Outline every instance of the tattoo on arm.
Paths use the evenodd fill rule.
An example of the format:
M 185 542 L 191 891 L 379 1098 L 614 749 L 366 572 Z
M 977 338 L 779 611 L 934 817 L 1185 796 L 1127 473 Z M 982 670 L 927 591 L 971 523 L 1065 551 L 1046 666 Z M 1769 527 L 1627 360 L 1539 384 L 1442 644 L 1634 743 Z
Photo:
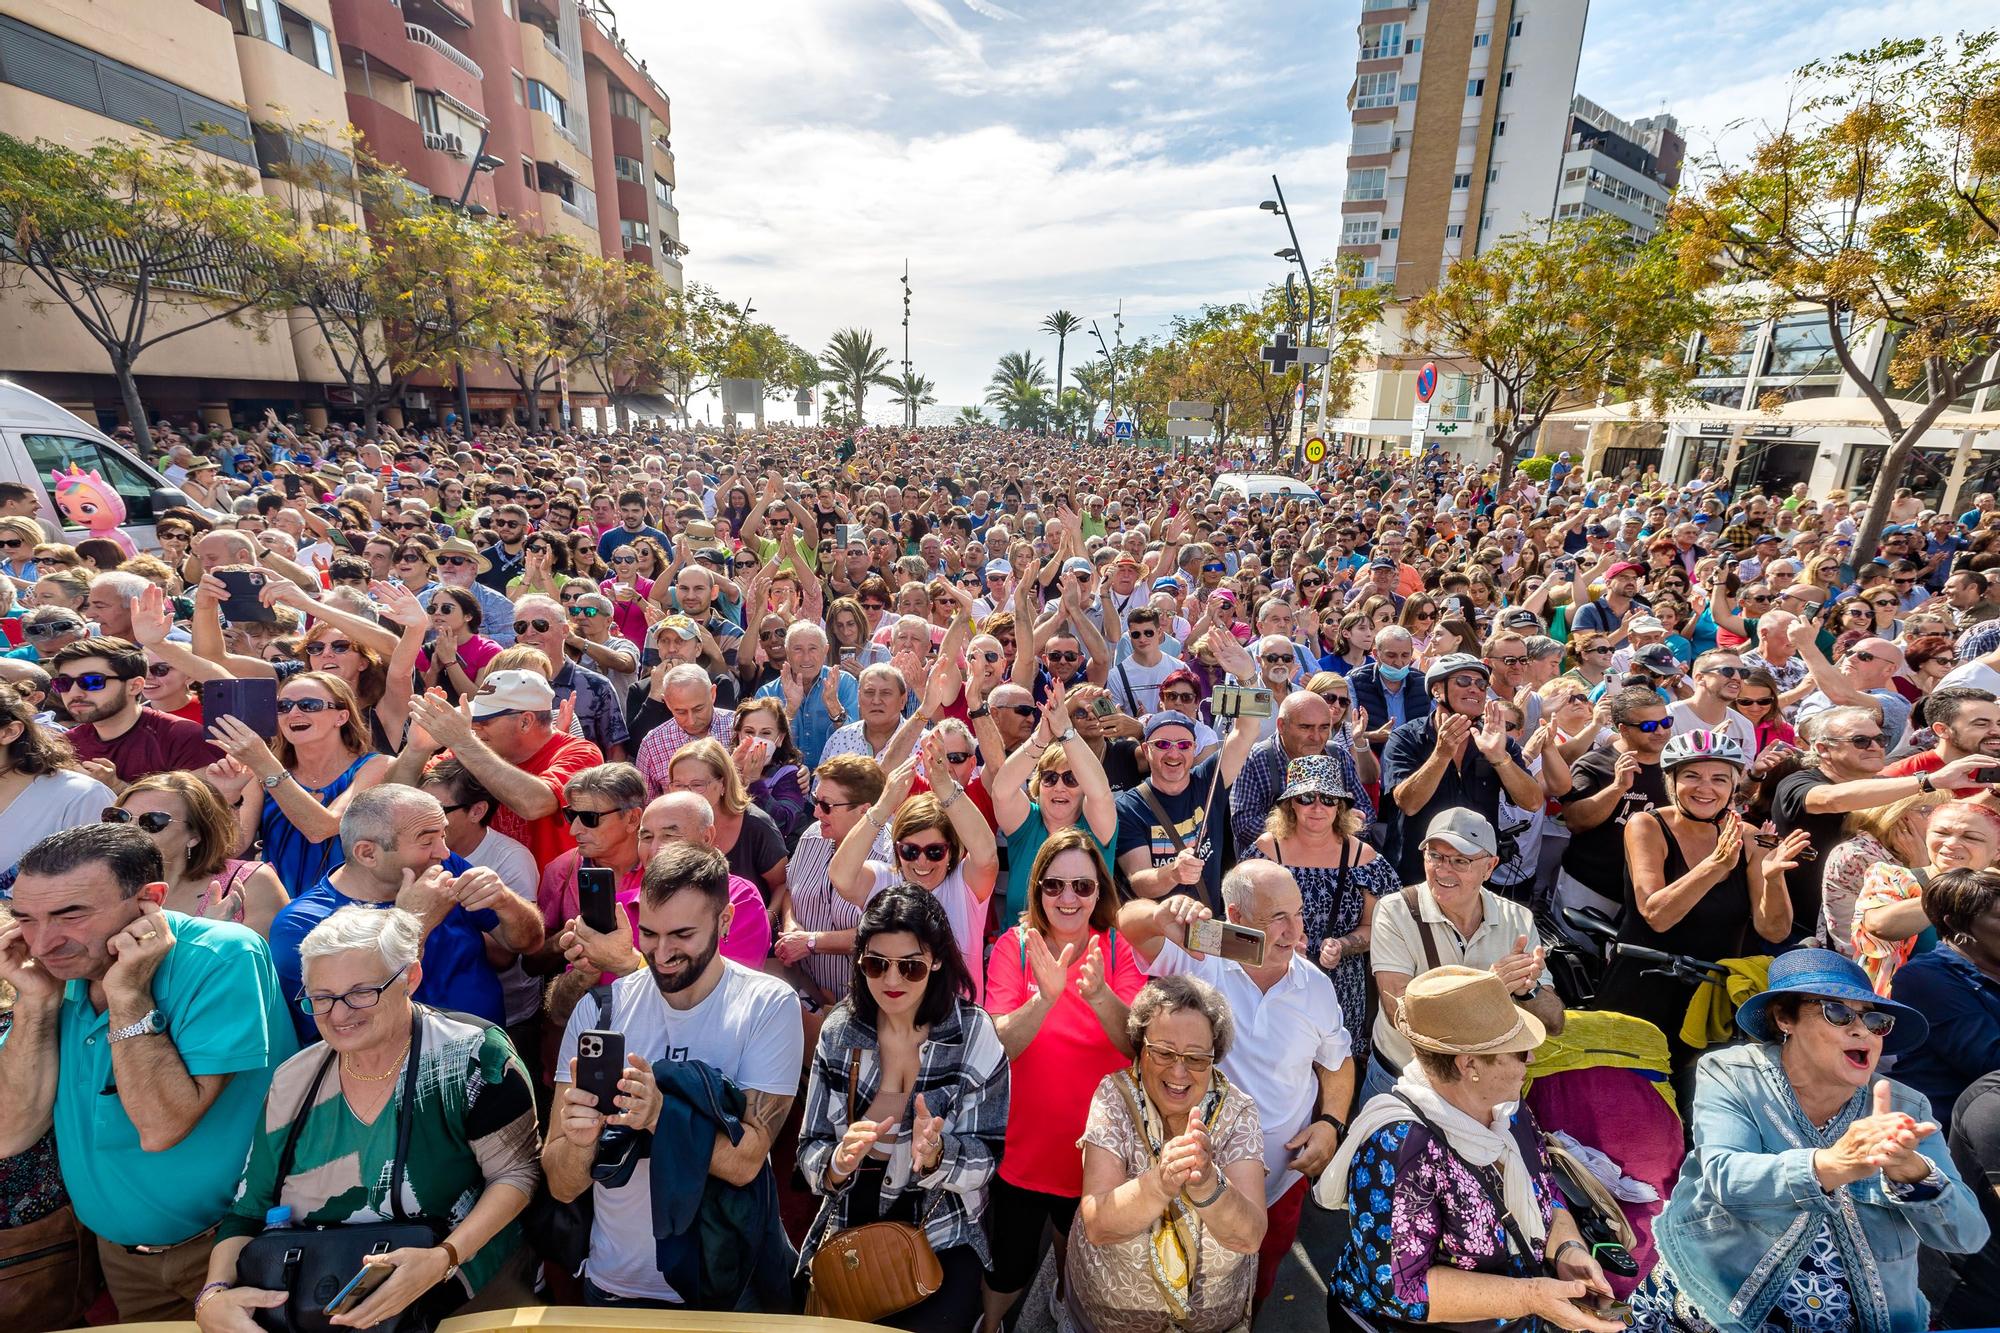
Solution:
M 794 1097 L 788 1095 L 752 1090 L 747 1093 L 744 1120 L 764 1133 L 768 1141 L 774 1141 L 788 1114 Z

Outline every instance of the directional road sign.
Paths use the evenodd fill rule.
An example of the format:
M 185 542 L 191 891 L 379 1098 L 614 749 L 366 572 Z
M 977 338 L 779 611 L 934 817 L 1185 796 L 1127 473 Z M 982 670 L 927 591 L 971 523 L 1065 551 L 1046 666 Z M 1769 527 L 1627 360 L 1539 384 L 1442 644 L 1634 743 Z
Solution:
M 1215 414 L 1215 406 L 1212 402 L 1172 400 L 1169 405 L 1169 416 L 1176 419 L 1205 420 L 1212 419 Z
M 1316 365 L 1327 364 L 1330 360 L 1330 348 L 1313 346 L 1298 348 L 1298 360 L 1301 365 Z

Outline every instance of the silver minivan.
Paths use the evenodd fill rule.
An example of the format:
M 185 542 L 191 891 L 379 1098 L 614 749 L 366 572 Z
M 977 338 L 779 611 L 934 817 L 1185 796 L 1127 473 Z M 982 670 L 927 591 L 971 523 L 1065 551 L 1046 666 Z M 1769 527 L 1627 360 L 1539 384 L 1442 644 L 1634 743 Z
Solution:
M 53 500 L 53 474 L 69 472 L 72 466 L 84 473 L 96 472 L 120 497 L 127 511 L 123 530 L 138 548 L 154 552 L 159 546 L 154 527 L 156 514 L 175 507 L 191 507 L 187 498 L 155 468 L 130 449 L 51 401 L 11 381 L 0 379 L 0 479 L 22 482 L 38 490 L 40 518 L 61 528 L 64 540 L 74 543 L 92 535 L 86 528 L 69 523 Z

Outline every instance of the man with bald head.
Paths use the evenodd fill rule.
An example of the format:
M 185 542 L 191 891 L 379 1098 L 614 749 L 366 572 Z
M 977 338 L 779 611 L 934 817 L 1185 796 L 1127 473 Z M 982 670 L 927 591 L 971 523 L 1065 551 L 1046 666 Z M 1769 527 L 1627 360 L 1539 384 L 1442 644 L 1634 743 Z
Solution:
M 1250 848 L 1262 833 L 1286 781 L 1285 774 L 1291 760 L 1324 753 L 1340 767 L 1342 785 L 1351 795 L 1364 824 L 1373 822 L 1375 810 L 1359 777 L 1346 732 L 1346 708 L 1337 719 L 1330 701 L 1311 691 L 1299 690 L 1287 696 L 1277 710 L 1275 733 L 1253 746 L 1229 799 L 1236 846 L 1240 849 Z
M 1817 627 L 1804 621 L 1791 629 L 1792 645 L 1804 659 L 1819 689 L 1799 702 L 1796 720 L 1801 723 L 1816 713 L 1838 706 L 1873 706 L 1882 718 L 1885 753 L 1894 752 L 1904 734 L 1912 707 L 1894 688 L 1892 682 L 1904 665 L 1903 652 L 1894 642 L 1877 637 L 1864 638 L 1845 651 L 1837 665 L 1829 662 L 1816 643 Z

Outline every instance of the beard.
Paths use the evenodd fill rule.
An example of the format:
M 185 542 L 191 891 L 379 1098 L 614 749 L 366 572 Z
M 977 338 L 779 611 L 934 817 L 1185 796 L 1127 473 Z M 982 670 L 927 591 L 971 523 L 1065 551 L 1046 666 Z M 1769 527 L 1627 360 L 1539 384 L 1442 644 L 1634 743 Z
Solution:
M 649 960 L 649 968 L 656 985 L 663 996 L 676 994 L 689 988 L 706 972 L 719 951 L 721 933 L 719 926 L 712 934 L 705 948 L 699 954 L 690 956 L 686 964 L 672 973 L 664 973 Z

